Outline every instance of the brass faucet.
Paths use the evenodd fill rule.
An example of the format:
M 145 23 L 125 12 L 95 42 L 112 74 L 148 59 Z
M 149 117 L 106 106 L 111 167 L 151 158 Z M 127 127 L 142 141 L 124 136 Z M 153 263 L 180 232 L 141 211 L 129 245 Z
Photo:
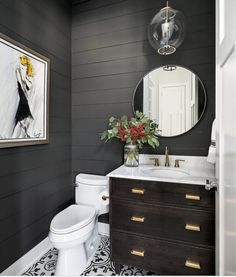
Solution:
M 150 160 L 154 160 L 154 166 L 157 166 L 158 168 L 159 164 L 159 159 L 157 158 L 150 158 Z
M 166 145 L 165 150 L 165 167 L 169 167 L 170 166 L 169 157 L 168 148 Z
M 183 162 L 186 160 L 180 159 L 176 159 L 175 162 L 174 168 L 175 167 L 179 168 L 180 167 L 179 162 Z

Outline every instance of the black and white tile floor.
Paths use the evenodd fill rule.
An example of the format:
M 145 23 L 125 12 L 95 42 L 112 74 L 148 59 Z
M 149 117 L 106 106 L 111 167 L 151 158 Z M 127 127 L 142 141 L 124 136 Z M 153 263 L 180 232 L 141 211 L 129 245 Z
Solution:
M 114 266 L 110 259 L 110 251 L 109 238 L 104 236 L 101 238 L 101 242 L 95 255 L 93 259 L 90 264 L 82 274 L 84 276 L 112 276 L 116 275 Z M 54 275 L 57 258 L 57 254 L 58 254 L 56 249 L 50 249 L 43 257 L 29 268 L 23 275 L 32 276 L 47 276 Z M 120 275 L 131 276 L 138 276 L 155 275 L 154 273 L 148 272 L 144 270 L 128 266 L 122 266 Z

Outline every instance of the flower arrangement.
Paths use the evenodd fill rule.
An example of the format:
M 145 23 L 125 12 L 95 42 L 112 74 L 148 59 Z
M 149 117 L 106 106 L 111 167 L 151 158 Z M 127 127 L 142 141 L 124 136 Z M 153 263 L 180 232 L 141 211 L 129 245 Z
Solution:
M 146 143 L 155 148 L 159 146 L 158 133 L 158 125 L 154 121 L 150 119 L 141 112 L 136 111 L 135 116 L 129 119 L 125 115 L 118 119 L 113 117 L 110 118 L 108 123 L 109 129 L 103 132 L 101 138 L 103 141 L 105 138 L 106 142 L 112 138 L 117 138 L 124 142 L 128 144 L 136 144 L 140 148 Z

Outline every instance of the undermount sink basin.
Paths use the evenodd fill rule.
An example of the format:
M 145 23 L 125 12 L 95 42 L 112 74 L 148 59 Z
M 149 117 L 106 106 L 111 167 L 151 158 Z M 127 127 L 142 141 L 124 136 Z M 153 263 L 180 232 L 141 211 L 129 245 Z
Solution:
M 170 168 L 156 167 L 151 167 L 149 168 L 143 168 L 142 170 L 143 174 L 144 174 L 151 177 L 169 178 L 181 178 L 189 176 L 189 173 L 181 169 Z

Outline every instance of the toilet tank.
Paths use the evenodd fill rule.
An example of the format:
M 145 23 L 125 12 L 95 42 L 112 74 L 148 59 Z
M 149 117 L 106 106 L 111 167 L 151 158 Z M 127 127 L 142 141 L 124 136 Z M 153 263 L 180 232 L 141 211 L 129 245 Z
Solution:
M 105 176 L 88 174 L 81 174 L 83 173 L 76 175 L 75 200 L 76 204 L 82 204 L 91 206 L 95 206 L 98 213 L 99 214 L 103 213 L 107 213 L 109 210 L 109 202 L 107 201 L 102 200 L 101 196 L 104 194 L 104 195 L 108 195 L 109 193 L 109 178 Z

